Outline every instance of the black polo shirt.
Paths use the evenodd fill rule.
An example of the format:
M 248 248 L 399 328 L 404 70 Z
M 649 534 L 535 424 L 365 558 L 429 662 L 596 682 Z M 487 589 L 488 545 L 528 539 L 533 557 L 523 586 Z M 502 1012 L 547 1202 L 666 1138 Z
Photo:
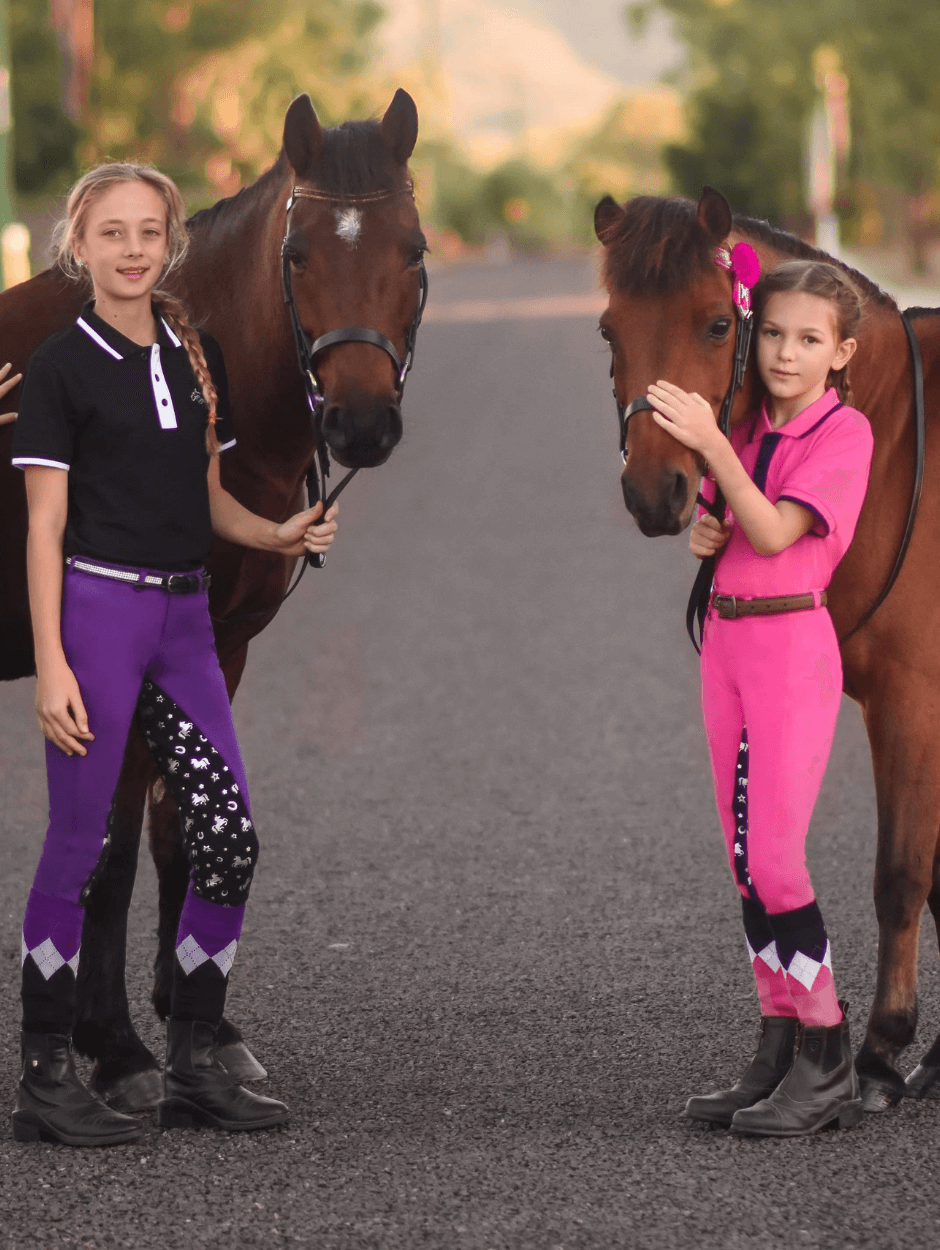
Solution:
M 64 542 L 65 555 L 84 555 L 121 564 L 171 570 L 188 570 L 200 567 L 212 543 L 207 477 L 209 458 L 205 445 L 207 410 L 183 344 L 155 309 L 159 342 L 143 348 L 97 316 L 89 302 L 74 325 L 44 342 L 31 357 L 26 372 L 12 444 L 12 463 L 20 467 L 36 463 L 69 471 L 68 513 Z M 218 395 L 216 432 L 224 451 L 235 444 L 222 349 L 211 336 L 200 331 L 202 346 Z

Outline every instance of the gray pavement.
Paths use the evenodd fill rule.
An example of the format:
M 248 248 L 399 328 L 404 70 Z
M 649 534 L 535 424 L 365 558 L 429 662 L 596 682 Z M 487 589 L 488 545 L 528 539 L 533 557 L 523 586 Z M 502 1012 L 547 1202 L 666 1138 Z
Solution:
M 323 572 L 313 573 L 253 649 L 236 708 L 263 848 L 230 995 L 231 1014 L 270 1073 L 265 1088 L 292 1106 L 287 1130 L 248 1137 L 149 1130 L 139 1145 L 98 1152 L 16 1145 L 0 1121 L 0 1250 L 302 1246 L 326 1250 L 368 1247 L 497 1250 L 928 1248 L 940 1243 L 937 1171 L 940 1106 L 911 1102 L 848 1133 L 788 1142 L 738 1140 L 679 1118 L 684 1099 L 737 1075 L 751 1048 L 757 1014 L 734 891 L 724 867 L 697 704 L 697 660 L 684 634 L 683 609 L 694 566 L 684 539 L 642 539 L 622 507 L 606 350 L 590 317 L 426 325 L 407 397 L 405 440 L 385 468 L 360 475 L 343 499 L 341 540 Z M 857 1041 L 872 999 L 876 940 L 870 885 L 874 853 L 874 808 L 866 739 L 855 706 L 847 703 L 811 836 L 810 859 Z M 43 831 L 44 781 L 28 682 L 0 688 L 0 828 L 4 870 L 0 884 L 0 1090 L 15 1087 L 20 917 Z M 590 267 L 571 261 L 441 273 L 433 299 L 543 297 L 591 291 Z M 131 921 L 130 990 L 140 1032 L 156 1049 L 160 1033 L 147 1005 L 156 909 L 153 871 L 143 857 Z M 914 1062 L 940 1025 L 936 940 L 925 925 L 921 1022 Z

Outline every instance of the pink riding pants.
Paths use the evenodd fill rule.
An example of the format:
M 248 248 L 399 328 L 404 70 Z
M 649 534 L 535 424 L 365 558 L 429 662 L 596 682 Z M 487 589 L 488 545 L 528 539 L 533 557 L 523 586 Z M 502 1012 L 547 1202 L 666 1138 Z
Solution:
M 746 839 L 747 869 L 758 900 L 769 914 L 791 911 L 811 903 L 815 897 L 805 862 L 805 839 L 831 748 L 840 702 L 842 679 L 841 659 L 832 619 L 825 608 L 759 617 L 720 619 L 712 607 L 706 620 L 702 654 L 702 702 L 718 808 L 732 870 L 742 851 L 741 833 Z M 745 727 L 748 741 L 747 782 L 747 829 L 739 830 L 733 808 L 739 748 Z M 741 894 L 748 896 L 748 888 L 736 881 Z

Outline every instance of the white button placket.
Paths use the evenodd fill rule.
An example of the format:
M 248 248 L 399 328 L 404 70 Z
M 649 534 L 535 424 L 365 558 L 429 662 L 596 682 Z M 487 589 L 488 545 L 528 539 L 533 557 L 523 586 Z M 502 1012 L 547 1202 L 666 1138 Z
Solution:
M 171 395 L 167 385 L 162 366 L 159 343 L 154 343 L 151 348 L 150 357 L 150 371 L 151 381 L 157 412 L 161 427 L 165 429 L 177 429 L 177 419 Z

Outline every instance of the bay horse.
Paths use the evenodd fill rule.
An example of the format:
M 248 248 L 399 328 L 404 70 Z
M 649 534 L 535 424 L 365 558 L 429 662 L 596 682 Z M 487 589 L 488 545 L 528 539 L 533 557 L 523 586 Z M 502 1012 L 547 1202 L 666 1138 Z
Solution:
M 746 241 L 756 250 L 764 273 L 790 257 L 824 260 L 846 269 L 866 302 L 858 350 L 851 366 L 852 402 L 870 418 L 875 444 L 869 488 L 854 540 L 835 573 L 829 591 L 829 606 L 842 649 L 845 692 L 860 704 L 870 742 L 877 799 L 877 846 L 873 894 L 879 933 L 876 991 L 866 1034 L 856 1059 L 866 1111 L 884 1111 L 906 1096 L 940 1098 L 940 1037 L 905 1083 L 896 1063 L 902 1051 L 913 1041 L 918 1017 L 917 960 L 920 919 L 926 902 L 940 931 L 940 752 L 936 747 L 936 709 L 940 701 L 940 652 L 935 644 L 940 625 L 940 492 L 925 491 L 899 575 L 884 601 L 868 616 L 889 580 L 906 528 L 916 477 L 913 372 L 906 331 L 896 303 L 872 281 L 788 233 L 759 220 L 733 214 L 722 194 L 706 187 L 698 204 L 686 199 L 640 196 L 620 205 L 606 196 L 595 209 L 595 229 L 602 246 L 602 275 L 610 299 L 599 325 L 611 348 L 615 396 L 630 417 L 626 424 L 622 486 L 625 504 L 644 536 L 678 534 L 694 517 L 703 461 L 654 422 L 649 411 L 628 409 L 660 377 L 707 398 L 717 414 L 730 387 L 736 336 L 731 276 L 714 263 L 716 248 Z M 913 309 L 906 312 L 922 355 L 927 413 L 940 401 L 940 317 L 934 309 Z M 751 359 L 731 410 L 732 425 L 755 405 L 757 381 Z M 926 480 L 940 472 L 940 441 L 928 421 L 926 441 Z
M 407 166 L 419 131 L 413 99 L 399 88 L 381 121 L 349 122 L 323 129 L 307 94 L 295 98 L 286 113 L 281 154 L 253 185 L 189 219 L 190 248 L 174 287 L 194 318 L 220 341 L 227 364 L 238 445 L 221 457 L 222 484 L 249 509 L 278 523 L 302 507 L 304 489 L 316 452 L 352 469 L 384 464 L 402 436 L 401 399 L 426 290 L 425 247 Z M 85 910 L 74 1046 L 96 1062 L 91 1085 L 121 1111 L 153 1106 L 160 1096 L 160 1066 L 136 1034 L 129 1014 L 125 983 L 126 925 L 145 807 L 149 799 L 149 839 L 159 879 L 159 925 L 153 1003 L 162 1019 L 168 1014 L 175 935 L 190 873 L 174 804 L 156 774 L 143 740 L 131 729 L 112 815 L 110 858 Z M 216 541 L 208 561 L 217 649 L 231 698 L 243 674 L 250 640 L 272 620 L 282 601 L 296 560 Z M 11 680 L 34 673 L 25 563 L 27 516 L 23 474 L 10 466 L 11 425 L 0 431 L 0 679 Z M 30 354 L 46 337 L 73 322 L 87 296 L 54 267 L 0 295 L 0 342 L 15 371 L 25 370 Z M 223 1020 L 219 1057 L 239 1080 L 265 1075 L 233 1025 Z

